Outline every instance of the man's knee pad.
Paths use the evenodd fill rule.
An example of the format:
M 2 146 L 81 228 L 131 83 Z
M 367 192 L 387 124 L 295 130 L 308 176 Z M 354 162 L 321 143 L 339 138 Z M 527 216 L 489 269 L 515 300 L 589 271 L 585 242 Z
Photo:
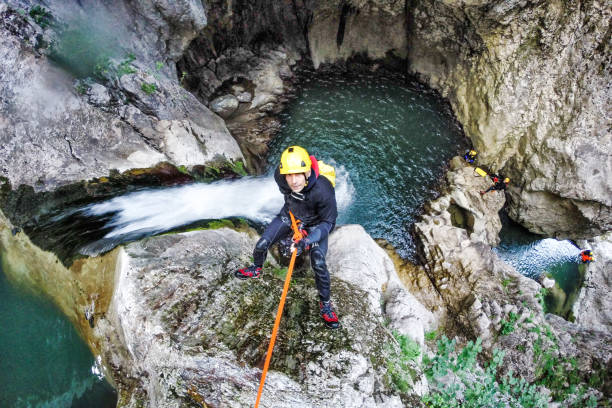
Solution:
M 313 269 L 313 270 L 318 271 L 326 270 L 326 267 L 325 256 L 321 250 L 317 247 L 314 247 L 316 248 L 310 251 L 311 265 Z
M 259 239 L 255 247 L 255 249 L 256 251 L 263 252 L 267 251 L 270 245 L 270 242 L 264 237 L 263 237 Z

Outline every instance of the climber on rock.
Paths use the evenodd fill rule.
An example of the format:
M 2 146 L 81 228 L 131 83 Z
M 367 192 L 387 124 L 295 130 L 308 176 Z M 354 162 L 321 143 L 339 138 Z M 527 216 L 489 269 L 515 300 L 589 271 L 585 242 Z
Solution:
M 270 246 L 292 233 L 289 211 L 300 221 L 308 235 L 295 244 L 298 256 L 306 250 L 310 251 L 311 266 L 315 275 L 315 281 L 319 296 L 320 315 L 327 327 L 334 329 L 339 327 L 339 322 L 330 299 L 330 276 L 325 259 L 328 247 L 328 236 L 335 226 L 337 215 L 337 209 L 333 179 L 319 176 L 319 166 L 332 167 L 318 161 L 303 148 L 298 146 L 290 146 L 282 153 L 279 166 L 274 173 L 275 180 L 286 202 L 279 213 L 270 223 L 255 246 L 253 254 L 254 265 L 235 271 L 235 277 L 240 279 L 259 278 L 262 272 L 262 268 Z
M 506 190 L 508 185 L 510 181 L 510 179 L 506 177 L 503 181 L 501 181 L 501 177 L 496 175 L 491 175 L 491 178 L 494 183 L 495 184 L 490 187 L 484 191 L 480 191 L 481 196 L 491 191 L 502 191 Z
M 587 264 L 591 262 L 594 262 L 594 259 L 593 254 L 591 250 L 582 250 L 580 254 L 580 258 L 582 263 L 586 263 Z
M 471 164 L 473 164 L 477 155 L 477 152 L 474 150 L 469 150 L 464 156 L 465 161 Z

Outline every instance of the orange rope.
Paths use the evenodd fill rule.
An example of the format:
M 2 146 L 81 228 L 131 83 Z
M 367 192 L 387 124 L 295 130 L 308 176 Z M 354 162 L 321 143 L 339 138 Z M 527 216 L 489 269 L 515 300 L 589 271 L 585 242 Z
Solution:
M 285 281 L 272 333 L 261 378 L 256 401 L 255 408 L 258 408 L 271 358 L 284 306 L 290 283 L 292 272 L 295 262 L 297 253 L 297 249 L 293 248 L 292 254 Z M 298 227 L 298 222 L 290 211 L 289 213 L 291 218 L 294 234 L 293 238 L 295 243 L 303 237 Z

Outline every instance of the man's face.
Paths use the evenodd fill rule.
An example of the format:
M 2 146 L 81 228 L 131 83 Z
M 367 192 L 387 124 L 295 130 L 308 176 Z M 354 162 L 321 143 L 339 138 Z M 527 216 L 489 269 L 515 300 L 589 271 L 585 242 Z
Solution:
M 289 186 L 292 191 L 298 193 L 302 191 L 306 184 L 306 179 L 310 174 L 310 172 L 304 173 L 286 174 L 285 178 Z

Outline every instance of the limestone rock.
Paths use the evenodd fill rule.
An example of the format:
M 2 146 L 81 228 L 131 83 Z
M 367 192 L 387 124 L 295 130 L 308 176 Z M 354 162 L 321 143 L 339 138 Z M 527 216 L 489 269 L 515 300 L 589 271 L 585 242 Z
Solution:
M 90 103 L 95 106 L 107 106 L 111 101 L 111 96 L 109 93 L 107 88 L 102 85 L 98 84 L 93 84 L 87 93 L 89 98 Z
M 367 299 L 370 305 L 370 309 L 378 314 L 384 314 L 389 319 L 391 327 L 422 345 L 424 341 L 424 332 L 437 327 L 437 321 L 432 313 L 428 310 L 412 295 L 405 289 L 398 276 L 393 262 L 383 249 L 379 247 L 360 225 L 344 225 L 336 229 L 330 237 L 329 246 L 328 267 L 332 276 L 359 287 L 367 293 Z
M 417 2 L 409 13 L 409 68 L 449 99 L 458 118 L 479 153 L 479 162 L 495 170 L 501 170 L 511 178 L 509 212 L 511 217 L 534 232 L 551 236 L 581 238 L 608 231 L 612 222 L 612 147 L 609 114 L 609 23 L 612 10 L 607 3 L 595 0 L 578 3 L 556 1 L 529 3 L 517 0 L 504 2 L 478 1 L 473 2 L 424 0 Z
M 347 1 L 334 0 L 319 3 L 314 7 L 312 21 L 309 26 L 308 35 L 310 53 L 315 69 L 323 63 L 330 63 L 341 62 L 357 55 L 366 56 L 371 59 L 383 59 L 390 55 L 400 58 L 405 58 L 407 49 L 405 5 L 400 2 L 374 1 Z
M 612 332 L 612 277 L 610 273 L 612 270 L 612 235 L 609 234 L 588 240 L 594 254 L 595 261 L 586 266 L 587 270 L 582 288 L 578 298 L 572 309 L 576 324 L 582 327 L 609 332 Z
M 110 363 L 121 393 L 131 395 L 128 406 L 135 406 L 138 399 L 146 401 L 146 406 L 181 406 L 197 395 L 207 404 L 239 407 L 252 405 L 256 397 L 261 364 L 273 323 L 283 281 L 266 269 L 261 280 L 241 282 L 233 278 L 233 270 L 246 264 L 258 236 L 224 229 L 200 231 L 149 238 L 120 248 L 116 289 L 108 312 L 100 322 L 97 334 L 102 342 L 109 337 L 119 343 L 105 342 L 103 355 Z M 266 406 L 333 406 L 342 407 L 365 406 L 402 406 L 399 396 L 387 389 L 384 380 L 389 333 L 382 328 L 380 307 L 373 308 L 367 300 L 368 293 L 351 283 L 338 279 L 339 271 L 333 270 L 332 291 L 343 328 L 335 331 L 328 330 L 320 323 L 316 290 L 312 277 L 293 279 L 262 400 Z M 355 270 L 348 258 L 341 263 L 348 269 Z M 111 333 L 121 333 L 119 340 Z M 130 350 L 127 356 L 119 350 Z
M 219 115 L 224 118 L 227 118 L 233 114 L 238 107 L 239 101 L 234 95 L 225 95 L 217 98 L 211 101 L 210 106 L 211 110 Z
M 239 102 L 246 103 L 251 102 L 252 98 L 252 95 L 248 92 L 240 92 L 236 97 Z
M 484 346 L 491 347 L 496 329 L 492 324 L 498 324 L 504 314 L 508 314 L 514 305 L 524 303 L 537 312 L 541 307 L 535 297 L 541 287 L 538 283 L 521 275 L 512 267 L 504 263 L 491 250 L 490 246 L 498 242 L 498 234 L 501 227 L 498 212 L 503 205 L 503 197 L 495 192 L 482 196 L 478 193 L 490 184 L 490 180 L 475 176 L 472 167 L 464 163 L 458 157 L 453 159 L 447 178 L 449 182 L 447 191 L 429 205 L 429 210 L 415 226 L 415 233 L 425 257 L 425 268 L 429 277 L 449 309 L 454 314 L 460 316 L 462 321 L 474 331 L 474 336 L 482 337 Z M 465 222 L 459 222 L 450 212 L 460 211 Z M 506 287 L 501 286 L 503 281 L 512 282 Z M 505 310 L 500 309 L 499 305 L 505 305 Z
M 207 164 L 199 160 L 243 160 L 242 153 L 221 119 L 211 112 L 174 80 L 162 75 L 151 75 L 143 70 L 109 79 L 104 85 L 92 84 L 85 96 L 78 92 L 70 75 L 56 66 L 19 36 L 21 32 L 6 24 L 12 20 L 3 18 L 0 22 L 0 71 L 3 79 L 0 84 L 0 94 L 7 102 L 0 109 L 3 118 L 0 122 L 0 168 L 15 189 L 22 184 L 32 185 L 37 191 L 48 190 L 81 180 L 108 175 L 111 169 L 123 170 L 152 167 L 164 160 L 177 165 Z M 15 19 L 22 18 L 12 9 L 5 7 L 4 13 Z M 190 154 L 178 144 L 189 145 L 195 154 Z M 28 25 L 24 23 L 19 29 L 27 31 Z

